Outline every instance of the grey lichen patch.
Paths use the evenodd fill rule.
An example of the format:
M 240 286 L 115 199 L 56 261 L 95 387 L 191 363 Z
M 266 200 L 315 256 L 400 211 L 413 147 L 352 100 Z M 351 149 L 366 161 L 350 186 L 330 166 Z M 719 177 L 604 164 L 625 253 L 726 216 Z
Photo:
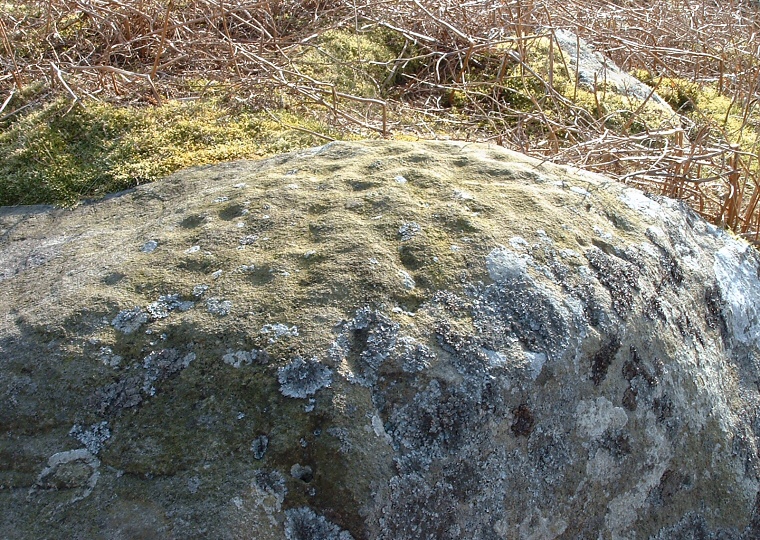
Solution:
M 275 470 L 271 471 L 267 471 L 260 469 L 255 472 L 254 479 L 252 483 L 255 488 L 262 492 L 271 494 L 275 496 L 280 504 L 283 502 L 287 493 L 287 489 L 284 476 L 280 472 Z
M 140 251 L 144 253 L 151 253 L 156 250 L 158 246 L 158 242 L 155 240 L 149 240 L 141 247 Z
M 41 471 L 35 483 L 30 489 L 27 496 L 27 500 L 34 500 L 45 492 L 71 491 L 71 495 L 63 504 L 70 505 L 88 497 L 97 485 L 100 475 L 100 461 L 86 449 L 77 449 L 54 454 L 48 459 L 46 467 Z
M 259 333 L 268 336 L 269 343 L 273 343 L 280 339 L 285 338 L 297 337 L 299 335 L 297 326 L 293 325 L 290 327 L 284 324 L 278 323 L 273 324 L 265 324 L 259 331 Z
M 260 363 L 265 364 L 269 362 L 269 357 L 265 350 L 254 349 L 249 351 L 241 350 L 232 352 L 232 351 L 226 353 L 222 358 L 223 362 L 235 368 L 239 368 L 245 366 L 249 366 L 255 363 Z
M 196 358 L 196 354 L 192 352 L 182 355 L 175 349 L 164 349 L 152 352 L 145 357 L 142 364 L 145 374 L 144 373 L 143 391 L 150 396 L 155 395 L 156 390 L 155 384 L 159 383 L 187 368 Z
M 496 282 L 521 281 L 527 278 L 527 271 L 528 263 L 531 259 L 528 255 L 520 254 L 506 248 L 501 247 L 491 251 L 486 260 L 486 265 L 490 278 Z
M 475 291 L 473 306 L 473 317 L 475 326 L 488 342 L 490 349 L 510 349 L 510 341 L 515 337 L 528 352 L 545 354 L 550 358 L 560 357 L 571 343 L 583 336 L 585 324 L 581 303 L 571 298 L 562 298 L 550 287 L 539 282 L 528 274 L 524 258 L 512 255 L 506 258 L 507 250 L 501 249 L 496 258 L 493 251 L 489 257 L 489 272 L 498 279 L 492 284 Z
M 438 321 L 435 327 L 435 335 L 438 345 L 442 350 L 450 355 L 452 367 L 463 376 L 472 376 L 485 375 L 488 366 L 494 363 L 494 355 L 489 354 L 493 349 L 494 345 L 488 342 L 484 343 L 479 337 L 468 331 L 454 326 L 451 321 L 443 319 Z
M 351 382 L 365 386 L 371 386 L 376 382 L 378 370 L 394 349 L 398 335 L 399 325 L 387 316 L 366 306 L 357 311 L 353 319 L 342 323 L 340 327 L 340 333 L 330 349 L 330 358 L 339 365 L 339 372 Z
M 143 309 L 137 306 L 130 310 L 121 310 L 112 321 L 111 324 L 115 329 L 126 334 L 130 334 L 136 331 L 140 326 L 148 321 L 148 314 Z
M 285 477 L 278 470 L 268 471 L 260 469 L 255 472 L 252 487 L 254 491 L 260 498 L 260 502 L 264 502 L 263 499 L 272 497 L 274 500 L 273 510 L 279 511 L 288 491 L 286 486 Z
M 471 387 L 466 383 L 459 385 L 450 385 L 434 379 L 424 389 L 419 392 L 409 404 L 395 407 L 389 419 L 389 433 L 398 452 L 396 460 L 397 466 L 401 472 L 429 470 L 433 463 L 452 460 L 456 462 L 464 458 L 465 449 L 481 437 L 476 435 L 477 428 L 486 418 L 482 410 L 485 404 L 480 402 L 483 388 Z M 476 438 L 470 440 L 470 435 Z
M 757 527 L 753 528 L 748 527 L 746 531 L 741 531 L 734 527 L 728 528 L 721 527 L 720 529 L 714 530 L 709 525 L 705 517 L 695 512 L 691 512 L 682 517 L 679 522 L 671 526 L 663 528 L 655 535 L 651 537 L 651 540 L 666 540 L 679 538 L 690 539 L 721 540 L 742 539 L 751 540 L 757 531 Z
M 117 368 L 124 358 L 120 355 L 115 355 L 111 347 L 105 346 L 101 347 L 98 353 L 98 357 L 103 364 L 107 366 L 113 368 Z
M 420 233 L 421 227 L 418 223 L 414 222 L 406 222 L 399 227 L 398 232 L 402 242 L 405 242 L 410 240 Z
M 189 310 L 194 306 L 194 302 L 190 301 L 183 301 L 179 294 L 161 295 L 158 300 L 147 305 L 145 309 L 152 319 L 157 320 L 167 318 L 171 311 L 178 310 L 183 312 Z
M 332 371 L 326 366 L 321 363 L 316 357 L 305 360 L 300 356 L 293 359 L 289 364 L 278 369 L 278 380 L 280 384 L 280 391 L 284 396 L 294 398 L 306 398 L 314 394 L 320 389 L 329 386 L 332 381 Z
M 456 522 L 456 501 L 452 485 L 445 481 L 429 482 L 419 474 L 412 473 L 391 478 L 386 505 L 383 509 L 380 519 L 381 534 L 378 538 L 382 540 L 412 540 L 416 539 L 437 540 L 454 540 L 467 535 Z
M 398 338 L 395 353 L 395 355 L 401 363 L 402 370 L 409 373 L 417 373 L 429 368 L 436 359 L 435 353 L 428 347 L 418 342 L 414 338 L 403 336 Z
M 255 244 L 258 239 L 258 235 L 247 235 L 245 236 L 240 238 L 239 241 L 239 245 L 242 246 L 246 246 Z
M 301 507 L 288 510 L 284 513 L 286 515 L 284 532 L 286 540 L 353 540 L 353 535 L 327 520 L 324 516 L 316 514 L 313 510 L 307 507 Z
M 206 307 L 208 312 L 214 315 L 221 317 L 228 316 L 232 308 L 232 303 L 231 301 L 215 297 L 206 299 Z
M 269 439 L 266 435 L 262 434 L 257 437 L 251 444 L 251 450 L 255 459 L 259 460 L 263 459 L 266 453 L 269 443 Z
M 576 414 L 578 431 L 581 436 L 586 437 L 590 440 L 599 440 L 611 430 L 618 430 L 624 427 L 628 422 L 628 416 L 626 412 L 623 408 L 614 406 L 607 398 L 601 396 L 593 400 L 580 400 L 576 408 Z
M 198 298 L 202 296 L 208 291 L 209 287 L 208 285 L 204 284 L 198 284 L 200 285 L 195 285 L 193 288 L 192 293 L 194 297 Z
M 187 368 L 196 357 L 195 352 L 189 352 L 183 355 L 176 349 L 161 349 L 148 354 L 139 365 L 135 366 L 137 373 L 133 369 L 115 382 L 98 389 L 90 399 L 95 409 L 99 414 L 111 417 L 119 415 L 123 410 L 137 407 L 147 398 L 155 395 L 157 390 L 156 386 Z
M 106 420 L 98 423 L 94 424 L 87 428 L 78 424 L 74 425 L 69 432 L 69 435 L 73 437 L 83 444 L 88 451 L 93 455 L 97 455 L 100 451 L 107 440 L 111 438 L 111 430 Z
M 633 304 L 633 294 L 638 288 L 639 269 L 632 264 L 617 257 L 605 253 L 600 249 L 595 247 L 586 251 L 585 255 L 599 280 L 608 290 L 610 294 L 614 311 L 623 319 L 627 316 Z
M 137 406 L 141 404 L 143 400 L 142 389 L 142 379 L 139 375 L 126 377 L 97 390 L 92 400 L 98 413 L 108 416 L 114 415 L 125 409 L 129 409 Z
M 352 450 L 353 446 L 351 442 L 350 437 L 349 431 L 345 428 L 341 427 L 332 427 L 327 429 L 326 433 L 335 438 L 339 441 L 340 445 L 338 451 L 342 454 L 347 454 Z
M 413 278 L 409 273 L 403 270 L 399 270 L 398 274 L 401 279 L 402 284 L 405 289 L 409 290 L 413 290 L 416 286 L 415 280 Z

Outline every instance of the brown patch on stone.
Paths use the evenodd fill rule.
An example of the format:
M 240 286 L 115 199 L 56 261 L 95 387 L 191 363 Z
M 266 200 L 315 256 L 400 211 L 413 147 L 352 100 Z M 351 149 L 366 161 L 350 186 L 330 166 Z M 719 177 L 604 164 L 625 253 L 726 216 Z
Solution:
M 535 419 L 531 410 L 525 404 L 521 404 L 516 408 L 512 410 L 512 414 L 516 417 L 511 427 L 512 432 L 517 436 L 529 436 L 533 429 L 535 423 Z
M 617 336 L 613 336 L 610 341 L 595 353 L 591 360 L 591 378 L 595 386 L 598 386 L 606 376 L 608 369 L 621 346 L 620 340 Z
M 622 400 L 622 403 L 625 408 L 630 411 L 635 411 L 637 408 L 637 400 L 636 402 L 637 395 L 637 391 L 630 386 L 629 386 L 624 393 Z

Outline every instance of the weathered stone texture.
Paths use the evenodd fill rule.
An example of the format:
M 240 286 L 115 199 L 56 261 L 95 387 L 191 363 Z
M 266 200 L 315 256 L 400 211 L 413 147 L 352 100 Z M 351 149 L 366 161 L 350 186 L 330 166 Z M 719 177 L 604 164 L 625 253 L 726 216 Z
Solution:
M 499 148 L 463 143 L 340 142 L 259 162 L 241 162 L 190 170 L 110 199 L 71 210 L 0 208 L 0 537 L 9 538 L 199 538 L 318 540 L 567 539 L 754 539 L 760 537 L 758 438 L 760 434 L 760 257 L 752 248 L 704 222 L 677 202 L 649 197 L 601 177 L 540 163 Z

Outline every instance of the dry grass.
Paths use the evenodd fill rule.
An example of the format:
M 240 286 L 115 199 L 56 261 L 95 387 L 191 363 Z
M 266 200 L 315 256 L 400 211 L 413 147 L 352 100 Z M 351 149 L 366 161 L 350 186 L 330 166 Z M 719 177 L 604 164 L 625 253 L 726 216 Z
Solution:
M 369 136 L 443 137 L 493 141 L 546 159 L 606 173 L 653 193 L 682 198 L 710 221 L 729 227 L 752 242 L 760 243 L 760 168 L 758 161 L 760 58 L 760 15 L 751 2 L 699 0 L 646 1 L 559 0 L 412 0 L 362 1 L 334 0 L 195 0 L 161 3 L 150 0 L 51 1 L 3 3 L 0 33 L 2 48 L 0 122 L 8 122 L 35 106 L 35 101 L 18 101 L 13 96 L 34 81 L 81 104 L 91 99 L 154 107 L 169 99 L 199 99 L 205 94 L 204 82 L 224 89 L 232 102 L 261 112 L 295 108 L 320 112 L 334 130 Z M 578 81 L 557 52 L 553 32 L 562 27 L 586 39 L 628 71 L 636 70 L 679 109 L 677 121 L 661 128 L 643 120 L 643 111 L 633 106 L 617 124 L 598 101 L 605 89 L 585 93 L 591 104 L 579 99 Z M 380 32 L 396 58 L 345 61 L 323 47 L 321 37 L 338 28 L 357 33 Z M 308 55 L 316 50 L 353 78 L 370 83 L 348 89 L 317 69 L 309 69 Z

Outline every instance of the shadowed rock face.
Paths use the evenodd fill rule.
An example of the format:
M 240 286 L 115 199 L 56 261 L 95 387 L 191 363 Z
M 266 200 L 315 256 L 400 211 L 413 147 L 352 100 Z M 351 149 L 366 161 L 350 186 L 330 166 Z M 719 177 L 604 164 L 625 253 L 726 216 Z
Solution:
M 0 209 L 0 536 L 7 538 L 445 539 L 665 538 L 752 539 L 760 537 L 758 458 L 760 353 L 760 260 L 756 252 L 668 200 L 656 200 L 600 177 L 542 164 L 498 148 L 457 143 L 337 143 L 260 162 L 240 162 L 188 171 L 108 200 L 70 210 Z

